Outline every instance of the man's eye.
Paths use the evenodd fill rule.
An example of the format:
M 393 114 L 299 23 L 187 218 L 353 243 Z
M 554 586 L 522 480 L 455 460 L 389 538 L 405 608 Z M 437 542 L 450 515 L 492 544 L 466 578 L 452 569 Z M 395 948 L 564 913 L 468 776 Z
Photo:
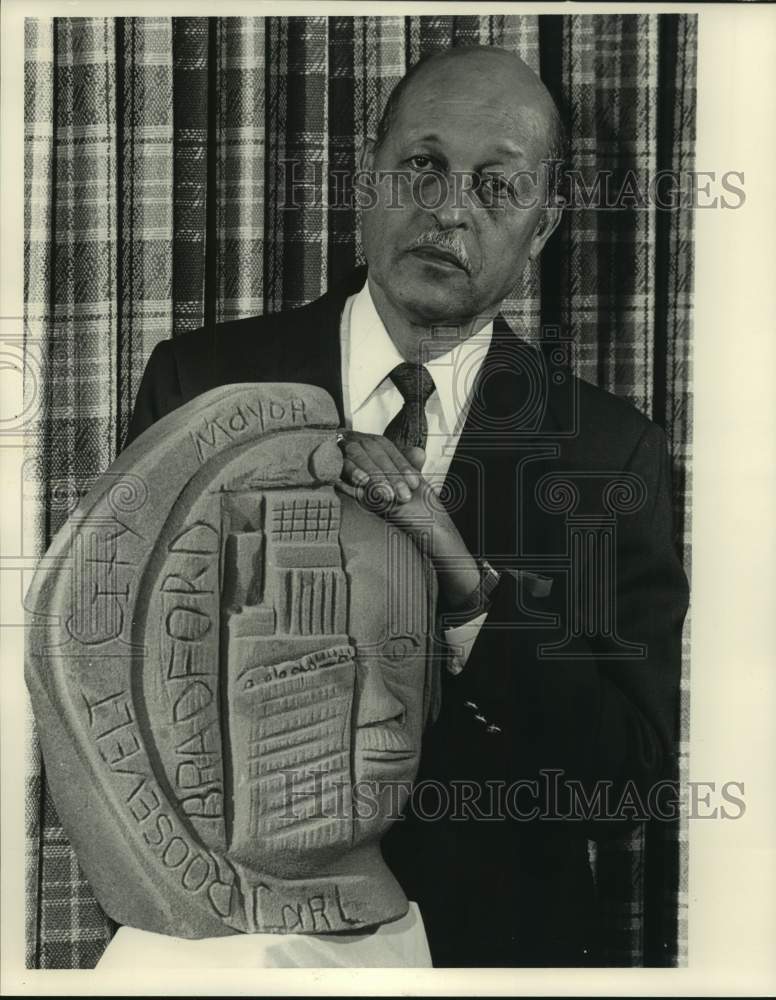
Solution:
M 479 189 L 481 194 L 500 199 L 506 197 L 509 192 L 509 184 L 504 176 L 499 174 L 493 175 L 482 175 L 480 179 Z
M 408 162 L 412 169 L 419 171 L 426 171 L 433 168 L 434 165 L 432 160 L 429 156 L 423 155 L 416 155 L 409 158 Z

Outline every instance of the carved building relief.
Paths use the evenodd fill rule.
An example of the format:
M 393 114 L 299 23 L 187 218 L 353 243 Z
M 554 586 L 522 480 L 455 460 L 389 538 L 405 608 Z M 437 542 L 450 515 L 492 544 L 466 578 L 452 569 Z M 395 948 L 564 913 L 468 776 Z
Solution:
M 27 674 L 52 795 L 83 868 L 106 912 L 120 923 L 176 936 L 199 937 L 245 932 L 327 933 L 381 924 L 406 913 L 407 900 L 382 860 L 378 844 L 417 770 L 421 734 L 434 681 L 431 630 L 434 596 L 433 574 L 408 537 L 336 489 L 342 460 L 335 441 L 336 409 L 323 390 L 299 385 L 242 385 L 214 390 L 163 419 L 127 449 L 85 499 L 57 537 L 30 589 Z M 371 810 L 359 808 L 358 788 L 372 786 Z

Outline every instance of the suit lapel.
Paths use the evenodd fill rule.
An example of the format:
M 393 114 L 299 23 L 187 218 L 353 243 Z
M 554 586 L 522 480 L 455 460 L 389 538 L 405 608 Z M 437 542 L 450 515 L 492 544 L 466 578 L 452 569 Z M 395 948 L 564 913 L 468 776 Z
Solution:
M 340 322 L 343 309 L 347 298 L 362 288 L 366 279 L 366 267 L 359 267 L 323 296 L 298 312 L 299 323 L 296 331 L 292 331 L 291 349 L 294 353 L 291 363 L 295 381 L 317 385 L 325 389 L 332 396 L 338 411 L 340 422 L 344 424 L 344 409 L 341 365 Z M 284 368 L 290 367 L 284 359 Z
M 499 554 L 505 555 L 518 553 L 517 513 L 521 498 L 518 494 L 517 461 L 521 454 L 535 453 L 531 479 L 535 480 L 544 451 L 553 449 L 558 426 L 557 413 L 562 406 L 540 350 L 515 335 L 500 316 L 496 319 L 490 347 L 477 376 L 466 420 L 446 478 L 444 498 L 448 510 L 470 552 L 476 555 Z

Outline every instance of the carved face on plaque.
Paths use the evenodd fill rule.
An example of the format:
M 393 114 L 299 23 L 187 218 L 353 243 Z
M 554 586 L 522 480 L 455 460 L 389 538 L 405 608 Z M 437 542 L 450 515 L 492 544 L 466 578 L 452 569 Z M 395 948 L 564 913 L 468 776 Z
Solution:
M 328 394 L 307 385 L 245 385 L 213 390 L 160 421 L 127 450 L 85 499 L 49 550 L 53 569 L 40 571 L 31 589 L 27 673 L 52 792 L 68 834 L 103 907 L 115 921 L 190 938 L 251 931 L 326 932 L 374 925 L 404 914 L 407 901 L 379 855 L 379 839 L 400 811 L 417 770 L 421 733 L 431 703 L 433 578 L 410 538 L 335 489 L 342 461 L 335 440 L 336 412 Z

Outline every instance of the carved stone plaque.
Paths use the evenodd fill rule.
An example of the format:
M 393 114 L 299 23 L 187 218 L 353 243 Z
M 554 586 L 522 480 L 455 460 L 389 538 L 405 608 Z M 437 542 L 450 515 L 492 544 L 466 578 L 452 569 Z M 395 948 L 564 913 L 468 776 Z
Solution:
M 417 770 L 421 734 L 432 696 L 433 574 L 408 536 L 336 489 L 342 458 L 336 442 L 337 410 L 320 388 L 293 384 L 248 384 L 215 389 L 170 414 L 134 442 L 87 495 L 48 551 L 30 589 L 26 671 L 52 795 L 68 836 L 103 909 L 118 923 L 181 937 L 209 937 L 238 933 L 328 933 L 369 927 L 400 917 L 407 911 L 407 899 L 382 860 L 378 842 L 400 810 Z

